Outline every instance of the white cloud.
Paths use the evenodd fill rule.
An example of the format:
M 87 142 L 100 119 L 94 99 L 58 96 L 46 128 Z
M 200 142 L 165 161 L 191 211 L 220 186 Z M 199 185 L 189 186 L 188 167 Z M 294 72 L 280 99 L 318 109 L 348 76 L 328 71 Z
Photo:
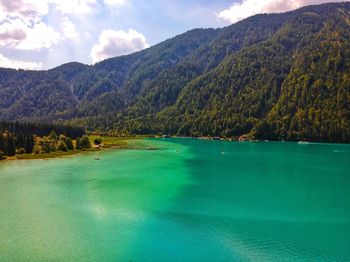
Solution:
M 32 70 L 39 69 L 42 67 L 42 63 L 28 62 L 10 59 L 6 57 L 2 54 L 0 52 L 0 67 L 8 68 L 21 69 L 25 69 Z
M 124 6 L 126 4 L 126 0 L 106 0 L 103 2 L 107 5 L 112 6 Z
M 20 18 L 25 20 L 26 22 L 31 21 L 37 22 L 44 16 L 48 14 L 50 6 L 51 4 L 55 9 L 63 14 L 86 14 L 90 13 L 94 11 L 98 5 L 97 0 L 0 0 L 0 20 L 3 20 L 7 18 Z M 117 3 L 118 2 L 122 3 L 126 0 L 106 0 Z
M 64 17 L 62 22 L 61 23 L 61 28 L 64 35 L 64 37 L 68 38 L 69 39 L 78 39 L 79 37 L 79 35 L 77 31 L 76 30 L 75 26 L 71 20 L 67 17 Z
M 57 10 L 64 14 L 88 14 L 93 12 L 96 8 L 98 4 L 96 0 L 48 0 L 50 3 L 55 5 L 56 9 Z
M 43 17 L 48 14 L 49 10 L 48 1 L 38 0 L 0 0 L 0 46 L 4 46 L 15 49 L 24 50 L 37 50 L 43 48 L 48 48 L 58 41 L 59 36 L 51 26 L 46 25 L 43 21 Z
M 320 4 L 330 2 L 330 0 L 263 0 L 265 1 L 259 0 L 244 0 L 240 3 L 235 3 L 229 8 L 218 13 L 217 15 L 218 17 L 227 21 L 233 23 L 253 15 L 261 13 L 274 13 L 283 12 L 291 10 L 296 9 L 303 6 L 315 4 Z M 333 0 L 333 2 L 341 2 L 344 0 Z
M 1 26 L 0 29 L 0 45 L 2 44 L 4 45 L 11 44 L 11 42 L 18 42 L 25 39 L 27 36 L 26 32 L 24 31 L 20 28 L 12 28 L 4 24 L 4 26 Z
M 0 0 L 0 20 L 11 19 L 17 18 L 22 19 L 26 23 L 38 22 L 45 15 L 49 12 L 49 9 L 47 1 L 37 0 Z
M 91 49 L 90 57 L 92 58 L 92 62 L 95 63 L 108 58 L 118 56 L 129 54 L 149 47 L 149 44 L 147 44 L 146 39 L 144 35 L 132 29 L 127 32 L 123 31 L 116 31 L 109 29 L 107 30 L 103 30 L 99 38 L 99 42 Z
M 53 28 L 49 26 L 42 22 L 35 23 L 32 27 L 27 26 L 23 20 L 19 19 L 7 21 L 0 25 L 0 46 L 5 46 L 20 50 L 36 50 L 44 48 L 49 48 L 59 40 L 59 34 L 55 32 Z
M 2 66 L 17 68 L 17 67 L 30 68 L 39 68 L 42 64 L 33 62 L 33 63 L 17 61 L 10 62 L 11 56 L 7 55 L 13 53 L 20 51 L 37 51 L 38 55 L 42 50 L 52 48 L 60 41 L 64 41 L 65 45 L 70 43 L 64 40 L 71 40 L 78 41 L 80 35 L 71 19 L 76 17 L 87 19 L 87 15 L 94 13 L 99 8 L 100 4 L 103 0 L 0 0 L 0 47 L 3 53 L 0 57 Z M 121 5 L 123 1 L 119 0 Z

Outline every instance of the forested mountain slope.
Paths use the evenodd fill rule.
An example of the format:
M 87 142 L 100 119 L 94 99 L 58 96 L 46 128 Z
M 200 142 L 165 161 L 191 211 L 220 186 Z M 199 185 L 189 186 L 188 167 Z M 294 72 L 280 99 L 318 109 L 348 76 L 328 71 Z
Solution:
M 32 120 L 61 121 L 81 124 L 92 130 L 114 130 L 120 133 L 163 133 L 185 135 L 237 136 L 249 133 L 257 138 L 274 139 L 350 142 L 350 2 L 305 7 L 298 10 L 282 14 L 258 15 L 222 29 L 196 29 L 132 55 L 109 59 L 92 66 L 72 63 L 47 71 L 19 71 L 7 69 L 0 69 L 0 120 Z
M 40 119 L 53 120 L 58 118 L 103 113 L 103 105 L 107 111 L 124 109 L 126 104 L 136 96 L 141 89 L 145 86 L 161 72 L 175 65 L 203 45 L 214 39 L 219 30 L 209 29 L 196 29 L 166 41 L 148 49 L 131 55 L 108 59 L 92 66 L 83 65 L 78 63 L 71 63 L 46 71 L 29 71 L 6 69 L 0 69 L 0 118 L 6 120 Z

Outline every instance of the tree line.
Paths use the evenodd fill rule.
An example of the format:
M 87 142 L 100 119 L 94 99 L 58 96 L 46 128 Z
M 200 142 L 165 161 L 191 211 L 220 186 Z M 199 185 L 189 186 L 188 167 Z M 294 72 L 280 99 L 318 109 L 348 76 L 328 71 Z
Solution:
M 49 153 L 59 151 L 67 152 L 67 151 L 76 149 L 83 150 L 91 148 L 91 144 L 88 137 L 85 134 L 85 130 L 79 127 L 31 123 L 7 122 L 0 122 L 0 160 L 4 158 L 4 156 L 12 156 L 26 154 L 36 154 Z M 73 138 L 76 140 L 74 144 Z
M 36 135 L 41 137 L 49 135 L 51 131 L 55 131 L 57 134 L 61 134 L 74 139 L 78 137 L 82 137 L 85 133 L 85 129 L 83 127 L 68 125 L 61 125 L 44 123 L 26 122 L 8 122 L 2 121 L 0 124 L 0 132 L 4 132 L 7 131 L 11 133 L 17 134 Z
M 0 134 L 0 161 L 4 155 L 9 156 L 15 156 L 16 154 L 17 153 L 22 154 L 26 153 L 28 154 L 33 153 L 33 149 L 35 144 L 35 140 L 33 135 L 20 134 L 16 135 L 13 133 L 8 132 L 10 131 L 5 131 Z

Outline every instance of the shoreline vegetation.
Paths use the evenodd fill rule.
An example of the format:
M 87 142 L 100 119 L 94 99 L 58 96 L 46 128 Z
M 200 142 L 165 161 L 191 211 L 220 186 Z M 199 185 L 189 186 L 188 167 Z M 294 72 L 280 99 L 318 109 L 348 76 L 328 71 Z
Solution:
M 6 161 L 23 160 L 28 160 L 49 159 L 73 155 L 83 153 L 95 152 L 104 150 L 108 149 L 123 150 L 134 149 L 155 150 L 159 149 L 155 147 L 145 147 L 133 145 L 129 141 L 136 140 L 140 140 L 148 138 L 166 139 L 171 138 L 194 139 L 210 141 L 216 141 L 239 142 L 293 142 L 301 144 L 308 144 L 313 142 L 311 141 L 296 141 L 274 140 L 258 140 L 247 136 L 243 136 L 236 138 L 210 137 L 203 136 L 201 137 L 174 136 L 164 135 L 145 135 L 123 136 L 108 136 L 90 135 L 86 137 L 88 137 L 91 144 L 91 148 L 77 149 L 70 150 L 66 151 L 55 151 L 48 153 L 41 153 L 37 154 L 33 153 L 27 154 L 20 154 L 13 156 L 5 156 L 2 160 Z M 100 139 L 101 143 L 97 145 L 94 143 L 96 139 Z M 76 140 L 73 140 L 74 145 L 76 145 Z
M 218 137 L 186 137 L 174 136 L 162 135 L 164 136 L 156 135 L 145 135 L 123 136 L 102 136 L 94 134 L 88 136 L 91 147 L 81 148 L 77 147 L 77 140 L 72 140 L 73 145 L 73 149 L 64 151 L 56 150 L 48 152 L 26 153 L 17 154 L 17 153 L 13 156 L 3 156 L 3 160 L 7 161 L 22 160 L 26 160 L 47 159 L 60 157 L 69 156 L 81 153 L 101 151 L 107 149 L 114 149 L 118 150 L 135 149 L 156 150 L 159 148 L 153 147 L 145 147 L 134 145 L 129 141 L 136 140 L 141 140 L 147 138 L 185 138 L 207 140 L 242 141 L 238 139 L 230 139 Z M 46 138 L 38 137 L 39 141 L 40 141 Z M 246 141 L 254 141 L 252 140 L 243 140 Z
M 119 137 L 112 137 L 104 136 L 90 135 L 88 137 L 91 144 L 91 148 L 77 149 L 70 150 L 66 151 L 55 151 L 47 153 L 41 153 L 37 154 L 33 153 L 27 154 L 18 154 L 14 156 L 9 156 L 4 158 L 5 161 L 22 160 L 48 159 L 60 157 L 69 156 L 81 153 L 93 152 L 100 151 L 107 149 L 136 149 L 141 148 L 130 144 L 130 140 L 138 140 L 140 139 L 149 138 L 149 136 L 141 136 Z M 94 144 L 95 139 L 101 139 L 101 143 L 98 145 Z M 146 147 L 145 150 L 155 150 L 158 148 L 150 147 Z M 73 144 L 77 144 L 76 140 L 73 140 Z
M 103 133 L 93 133 L 88 134 L 84 128 L 78 126 L 50 124 L 17 122 L 8 122 L 2 121 L 0 124 L 0 160 L 13 160 L 36 159 L 45 159 L 71 155 L 83 152 L 88 152 L 99 151 L 106 148 L 117 149 L 131 149 L 137 147 L 137 143 L 128 143 L 131 139 L 135 140 L 143 136 L 117 137 L 107 136 Z M 155 149 L 153 148 L 145 148 L 148 149 Z
M 268 140 L 257 140 L 255 134 L 251 133 L 234 137 L 206 136 L 197 136 L 199 137 L 187 136 L 157 135 L 139 135 L 125 134 L 119 135 L 101 132 L 93 132 L 89 133 L 81 127 L 32 123 L 8 122 L 0 122 L 0 160 L 19 160 L 42 159 L 53 158 L 72 155 L 84 152 L 89 152 L 100 151 L 104 149 L 136 149 L 155 150 L 159 149 L 151 146 L 146 147 L 139 143 L 129 142 L 133 140 L 148 138 L 183 138 L 203 140 L 208 140 L 247 142 L 270 141 Z M 299 141 L 293 141 L 301 144 L 307 144 L 310 142 L 303 139 Z M 284 139 L 278 141 L 284 142 Z

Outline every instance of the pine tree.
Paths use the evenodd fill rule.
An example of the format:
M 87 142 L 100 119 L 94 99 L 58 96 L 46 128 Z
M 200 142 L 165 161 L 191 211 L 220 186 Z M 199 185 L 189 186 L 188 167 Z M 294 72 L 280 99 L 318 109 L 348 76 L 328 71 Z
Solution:
M 1 151 L 5 154 L 7 150 L 6 149 L 5 139 L 3 135 L 4 134 L 0 134 L 0 151 Z
M 68 150 L 73 150 L 74 148 L 74 146 L 71 138 L 69 137 L 67 137 L 66 143 Z
M 34 140 L 32 135 L 27 135 L 25 139 L 25 145 L 24 147 L 27 154 L 29 154 L 33 153 L 34 141 Z
M 15 156 L 16 152 L 15 141 L 14 137 L 12 135 L 8 135 L 10 136 L 7 136 L 7 155 L 10 156 Z

